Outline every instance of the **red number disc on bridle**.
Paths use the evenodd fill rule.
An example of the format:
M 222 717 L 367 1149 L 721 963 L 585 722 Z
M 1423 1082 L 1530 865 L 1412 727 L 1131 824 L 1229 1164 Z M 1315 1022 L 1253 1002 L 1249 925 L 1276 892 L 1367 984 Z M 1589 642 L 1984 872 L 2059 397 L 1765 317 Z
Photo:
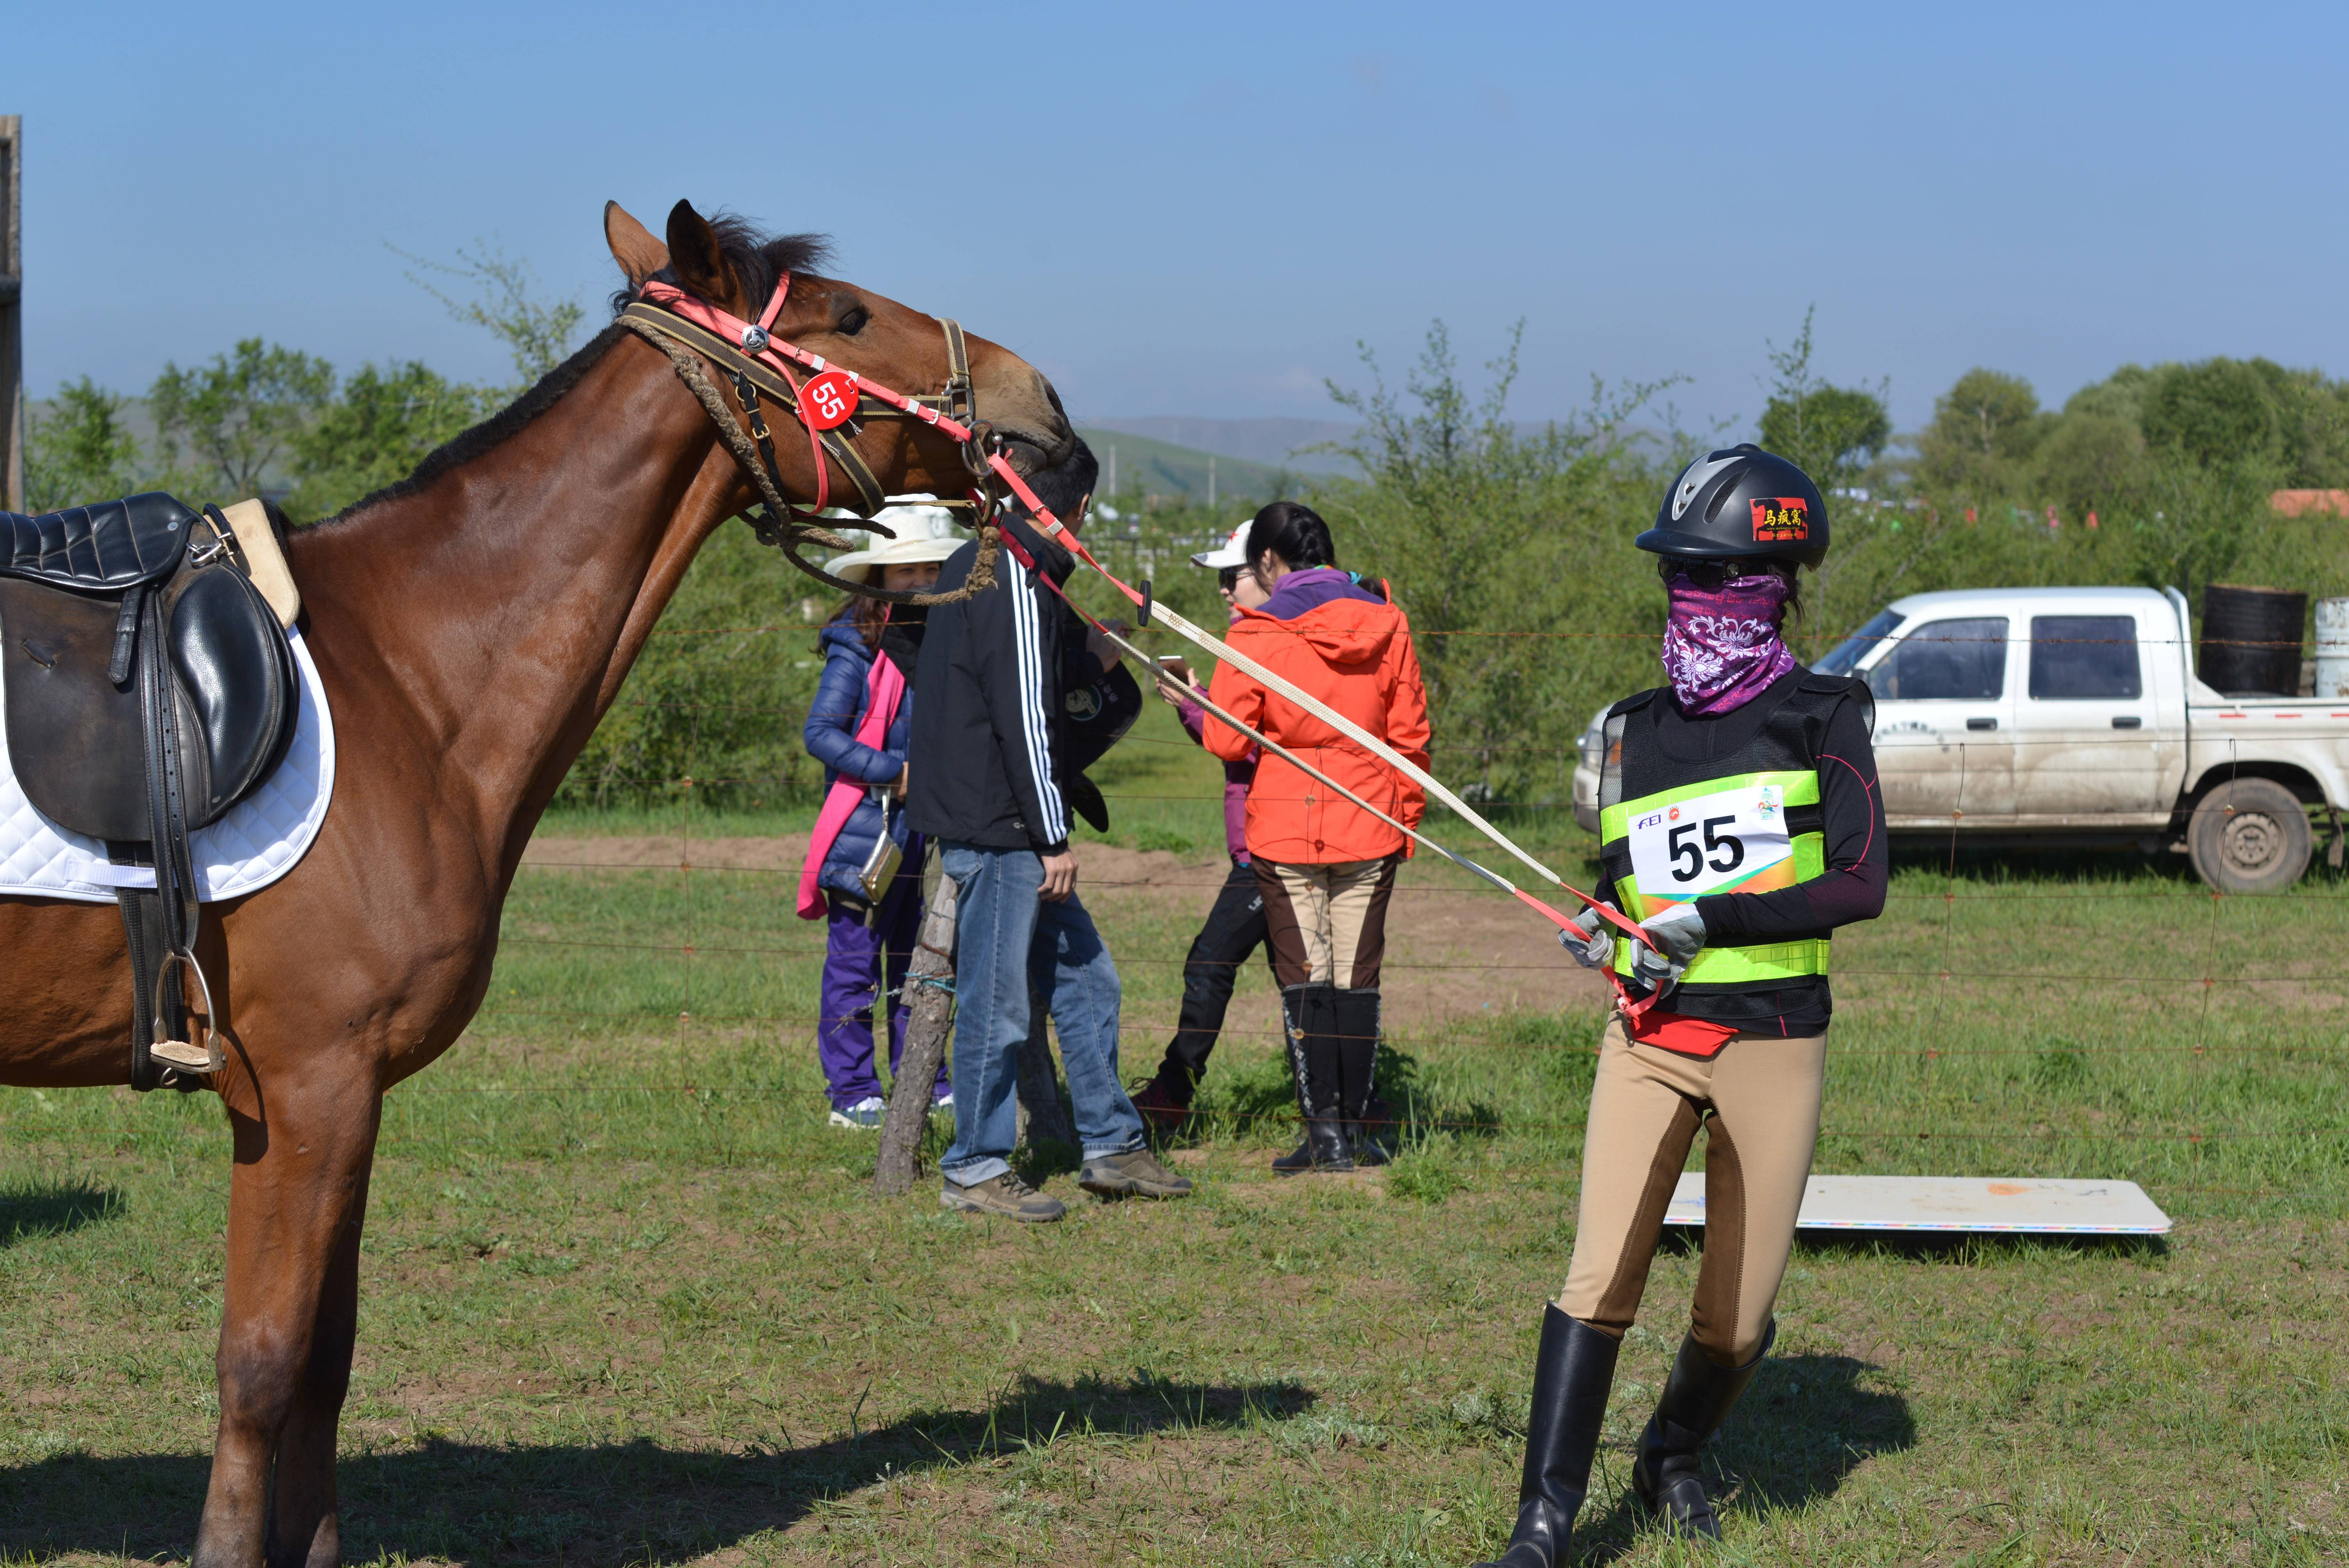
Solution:
M 845 372 L 829 369 L 811 378 L 801 389 L 800 414 L 802 420 L 812 430 L 828 430 L 848 422 L 855 414 L 860 395 L 855 384 Z

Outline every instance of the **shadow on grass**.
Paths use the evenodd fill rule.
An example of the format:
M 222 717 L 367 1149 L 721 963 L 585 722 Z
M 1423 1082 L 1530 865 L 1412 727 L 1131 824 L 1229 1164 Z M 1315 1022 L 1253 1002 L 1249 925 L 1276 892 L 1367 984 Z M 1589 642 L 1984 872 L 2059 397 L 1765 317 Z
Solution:
M 647 1439 L 594 1445 L 502 1448 L 432 1439 L 418 1449 L 345 1459 L 338 1468 L 346 1560 L 426 1558 L 465 1564 L 558 1559 L 568 1568 L 666 1561 L 729 1548 L 767 1531 L 785 1529 L 833 1499 L 908 1473 L 1021 1455 L 1081 1435 L 1232 1430 L 1302 1413 L 1317 1397 L 1294 1382 L 1203 1385 L 1139 1375 L 1121 1381 L 1021 1379 L 983 1411 L 923 1411 L 885 1427 L 806 1446 L 729 1452 L 671 1449 Z M 0 1542 L 14 1556 L 80 1551 L 135 1557 L 185 1556 L 191 1549 L 210 1468 L 207 1456 L 183 1454 L 97 1458 L 71 1452 L 0 1471 Z
M 1801 1507 L 1832 1496 L 1852 1470 L 1867 1459 L 1915 1447 L 1917 1427 L 1903 1398 L 1860 1387 L 1862 1377 L 1877 1369 L 1869 1363 L 1848 1356 L 1794 1355 L 1765 1359 L 1733 1414 L 1705 1451 L 1704 1472 L 1709 1490 L 1747 1513 Z M 1625 1484 L 1604 1513 L 1586 1520 L 1576 1534 L 1579 1563 L 1609 1563 L 1624 1555 L 1655 1526 Z M 1627 1477 L 1628 1457 L 1613 1475 Z
M 1174 1129 L 1149 1128 L 1154 1145 L 1161 1149 L 1190 1148 L 1231 1141 L 1284 1146 L 1300 1135 L 1295 1081 L 1286 1055 L 1248 1064 L 1203 1085 L 1195 1109 Z M 1430 1084 L 1418 1057 L 1382 1039 L 1377 1048 L 1371 1120 L 1379 1140 L 1390 1152 L 1422 1146 L 1435 1136 L 1491 1140 L 1502 1130 L 1500 1110 L 1485 1099 L 1448 1099 Z
M 0 1249 L 39 1238 L 66 1233 L 99 1222 L 118 1218 L 125 1212 L 126 1202 L 119 1191 L 83 1181 L 36 1185 L 0 1192 Z
M 1999 1233 L 1899 1233 L 1866 1230 L 1804 1230 L 1795 1236 L 1794 1254 L 1834 1260 L 1875 1257 L 1969 1265 L 2013 1257 L 2020 1253 L 2158 1259 L 2168 1255 L 2168 1238 L 2158 1236 Z M 1659 1253 L 1691 1258 L 1702 1255 L 1702 1227 L 1666 1227 L 1659 1243 Z
M 1826 1258 L 1880 1257 L 1966 1264 L 2012 1257 L 2019 1253 L 2157 1259 L 2168 1254 L 2168 1239 L 2161 1236 L 2005 1233 L 1891 1233 L 1874 1231 L 1807 1230 L 1797 1233 L 1795 1252 Z

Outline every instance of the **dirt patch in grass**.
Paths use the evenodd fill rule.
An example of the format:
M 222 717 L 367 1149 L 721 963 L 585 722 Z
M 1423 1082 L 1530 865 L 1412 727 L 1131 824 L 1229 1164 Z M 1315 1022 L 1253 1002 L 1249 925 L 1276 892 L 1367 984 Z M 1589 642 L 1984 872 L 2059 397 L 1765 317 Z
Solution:
M 1391 907 L 1382 989 L 1390 1025 L 1419 1030 L 1457 1017 L 1549 1011 L 1590 1003 L 1604 994 L 1604 980 L 1576 966 L 1557 944 L 1546 920 L 1489 889 L 1460 884 L 1454 874 L 1413 862 L 1402 867 Z M 1178 965 L 1179 956 L 1130 952 L 1123 932 L 1140 918 L 1193 922 L 1204 918 L 1228 871 L 1228 861 L 1088 842 L 1080 846 L 1081 893 L 1093 911 L 1121 964 Z M 805 834 L 767 838 L 651 836 L 534 838 L 524 852 L 524 867 L 592 872 L 692 869 L 696 872 L 797 873 L 805 856 Z M 1270 1039 L 1278 1028 L 1277 1010 L 1268 997 L 1243 994 L 1236 1002 L 1226 1031 Z

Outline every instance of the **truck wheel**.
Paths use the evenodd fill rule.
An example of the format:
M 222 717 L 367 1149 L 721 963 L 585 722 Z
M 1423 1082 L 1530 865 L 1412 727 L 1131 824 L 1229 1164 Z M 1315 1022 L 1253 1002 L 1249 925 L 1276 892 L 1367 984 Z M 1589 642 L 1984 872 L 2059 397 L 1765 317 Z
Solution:
M 2195 807 L 2187 834 L 2193 866 L 2205 883 L 2223 892 L 2241 894 L 2281 892 L 2297 882 L 2310 865 L 2314 840 L 2303 805 L 2291 790 L 2270 779 L 2252 778 L 2216 785 Z

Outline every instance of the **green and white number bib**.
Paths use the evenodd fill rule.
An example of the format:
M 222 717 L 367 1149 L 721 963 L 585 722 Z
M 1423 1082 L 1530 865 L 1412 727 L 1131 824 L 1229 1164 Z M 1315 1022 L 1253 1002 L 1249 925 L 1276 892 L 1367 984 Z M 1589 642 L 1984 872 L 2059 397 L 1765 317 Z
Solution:
M 1796 879 L 1792 839 L 1787 827 L 1784 786 L 1773 783 L 1745 782 L 1637 813 L 1630 823 L 1629 841 L 1634 875 L 1641 902 L 1652 909 L 1709 894 L 1734 892 L 1760 892 L 1793 885 Z

